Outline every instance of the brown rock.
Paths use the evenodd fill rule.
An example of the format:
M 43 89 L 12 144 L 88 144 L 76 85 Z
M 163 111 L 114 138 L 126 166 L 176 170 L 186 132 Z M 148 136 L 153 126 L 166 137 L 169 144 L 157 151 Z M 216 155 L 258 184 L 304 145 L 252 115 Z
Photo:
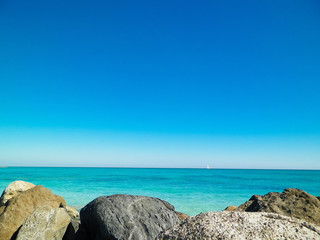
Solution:
M 61 197 L 53 194 L 50 190 L 39 185 L 21 193 L 7 201 L 4 209 L 0 216 L 0 232 L 1 240 L 9 240 L 13 235 L 21 226 L 25 221 L 35 210 L 37 208 L 41 206 L 47 206 L 55 208 L 66 205 L 65 200 Z
M 176 212 L 176 213 L 178 216 L 178 217 L 181 221 L 189 217 L 189 216 L 185 214 L 180 212 Z
M 228 206 L 228 207 L 223 210 L 225 211 L 235 211 L 237 208 L 237 206 Z
M 3 192 L 0 199 L 0 206 L 3 206 L 8 200 L 17 195 L 31 188 L 35 187 L 35 185 L 31 183 L 23 181 L 14 181 L 7 186 Z
M 35 239 L 48 240 L 62 240 L 65 234 L 67 228 L 71 220 L 71 218 L 67 212 L 64 208 L 54 208 L 47 206 L 41 206 L 34 211 L 26 220 L 19 231 L 16 240 L 27 240 L 32 239 L 37 240 Z
M 254 212 L 264 212 L 277 213 L 283 215 L 289 216 L 304 220 L 315 224 L 320 225 L 320 201 L 316 197 L 309 194 L 301 190 L 297 189 L 292 189 L 288 188 L 290 189 L 285 189 L 282 193 L 272 192 L 262 196 L 260 195 L 253 195 L 250 200 L 246 202 L 238 207 L 237 211 Z

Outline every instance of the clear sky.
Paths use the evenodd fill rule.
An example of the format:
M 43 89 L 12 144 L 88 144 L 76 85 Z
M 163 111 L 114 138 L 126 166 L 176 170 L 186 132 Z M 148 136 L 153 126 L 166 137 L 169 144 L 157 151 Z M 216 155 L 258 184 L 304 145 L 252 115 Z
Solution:
M 208 165 L 221 168 L 291 168 L 320 169 L 320 1 L 231 1 L 116 1 L 100 0 L 86 1 L 0 0 L 0 165 L 39 166 L 204 167 Z

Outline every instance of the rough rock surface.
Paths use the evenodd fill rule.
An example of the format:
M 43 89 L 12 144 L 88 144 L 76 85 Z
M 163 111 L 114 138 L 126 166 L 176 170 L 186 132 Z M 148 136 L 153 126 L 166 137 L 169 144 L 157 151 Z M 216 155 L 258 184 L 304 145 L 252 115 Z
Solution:
M 29 239 L 38 240 L 62 240 L 68 226 L 71 220 L 70 216 L 64 208 L 54 208 L 46 206 L 41 206 L 34 211 L 26 220 L 18 232 L 16 240 L 31 240 Z
M 39 185 L 21 193 L 7 201 L 4 207 L 3 211 L 0 215 L 0 232 L 1 240 L 9 240 L 13 235 L 25 221 L 35 210 L 37 208 L 41 206 L 47 206 L 57 208 L 60 206 L 65 206 L 65 201 L 62 197 L 55 195 L 48 189 Z
M 276 213 L 284 215 L 298 218 L 315 224 L 320 225 L 320 201 L 316 197 L 309 194 L 301 190 L 297 189 L 293 189 L 287 188 L 282 193 L 272 192 L 262 196 L 260 195 L 253 195 L 250 200 L 246 202 L 238 207 L 237 211 L 256 212 L 267 212 Z
M 89 239 L 110 239 L 114 240 L 119 239 L 125 240 L 146 239 L 151 240 L 156 238 L 160 232 L 173 226 L 180 222 L 173 206 L 166 202 L 156 198 L 118 194 L 115 195 L 99 197 L 88 204 L 80 211 L 81 224 L 80 231 L 82 227 L 87 232 Z
M 0 206 L 4 205 L 8 200 L 17 195 L 31 188 L 35 187 L 35 185 L 31 183 L 22 181 L 14 181 L 7 186 L 3 192 L 0 199 Z
M 181 224 L 177 225 L 170 229 L 159 235 L 159 239 L 164 240 L 190 240 L 199 239 L 204 240 L 215 239 L 224 240 L 222 239 L 247 240 L 256 240 L 275 239 L 280 240 L 290 239 L 294 240 L 298 239 L 302 240 L 313 239 L 320 239 L 320 228 L 317 226 L 310 223 L 293 218 L 272 213 L 263 213 L 233 212 L 223 211 L 221 212 L 213 212 L 203 213 L 187 219 Z

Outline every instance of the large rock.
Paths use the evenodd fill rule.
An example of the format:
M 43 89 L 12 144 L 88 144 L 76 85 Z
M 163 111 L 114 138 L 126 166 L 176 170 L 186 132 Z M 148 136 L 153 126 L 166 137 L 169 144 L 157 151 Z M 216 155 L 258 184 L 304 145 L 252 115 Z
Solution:
M 16 240 L 29 240 L 31 239 L 36 240 L 62 240 L 68 226 L 71 220 L 70 216 L 64 208 L 54 208 L 46 206 L 41 206 L 34 211 L 26 220 L 19 231 Z
M 215 239 L 224 240 L 222 239 L 247 240 L 257 240 L 274 239 L 281 240 L 290 239 L 294 240 L 299 239 L 320 239 L 320 228 L 310 223 L 296 219 L 272 213 L 261 213 L 233 212 L 223 211 L 221 212 L 213 212 L 203 213 L 193 217 L 187 218 L 182 224 L 174 226 L 174 227 L 160 234 L 158 239 L 165 240 L 188 240 L 199 239 L 204 240 Z
M 0 206 L 6 205 L 5 204 L 6 202 L 13 197 L 31 188 L 35 187 L 35 185 L 31 183 L 22 181 L 14 181 L 7 186 L 3 192 L 0 199 Z
M 65 207 L 65 201 L 62 197 L 55 195 L 48 189 L 39 185 L 21 193 L 7 201 L 4 207 L 3 211 L 0 215 L 0 232 L 1 240 L 10 240 L 10 239 L 25 221 L 35 210 L 37 208 L 41 206 L 47 206 L 57 208 L 61 206 Z
M 260 195 L 253 195 L 250 200 L 241 205 L 237 209 L 237 211 L 256 212 L 267 212 L 276 213 L 288 216 L 290 216 L 305 220 L 315 224 L 320 225 L 320 201 L 316 197 L 309 194 L 301 190 L 297 189 L 292 189 L 288 188 L 290 189 L 285 189 L 282 193 L 272 192 L 262 196 Z
M 101 240 L 99 239 L 125 240 L 146 239 L 150 240 L 155 239 L 160 232 L 173 226 L 179 223 L 179 220 L 173 206 L 166 202 L 156 198 L 141 196 L 126 195 L 118 194 L 119 195 L 106 196 L 97 198 L 85 206 L 80 212 L 81 226 L 87 234 L 90 239 Z

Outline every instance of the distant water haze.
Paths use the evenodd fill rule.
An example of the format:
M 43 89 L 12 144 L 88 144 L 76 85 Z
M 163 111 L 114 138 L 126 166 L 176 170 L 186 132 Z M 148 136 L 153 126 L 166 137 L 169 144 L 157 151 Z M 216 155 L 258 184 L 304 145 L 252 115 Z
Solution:
M 0 130 L 0 166 L 49 166 L 116 167 L 195 168 L 204 168 L 208 165 L 212 168 L 279 169 L 320 169 L 320 141 L 315 137 L 291 137 L 287 136 L 279 137 L 266 136 L 262 137 L 252 136 L 215 136 L 178 134 L 174 135 L 123 133 L 100 131 L 76 131 L 36 129 L 30 130 L 22 129 Z

